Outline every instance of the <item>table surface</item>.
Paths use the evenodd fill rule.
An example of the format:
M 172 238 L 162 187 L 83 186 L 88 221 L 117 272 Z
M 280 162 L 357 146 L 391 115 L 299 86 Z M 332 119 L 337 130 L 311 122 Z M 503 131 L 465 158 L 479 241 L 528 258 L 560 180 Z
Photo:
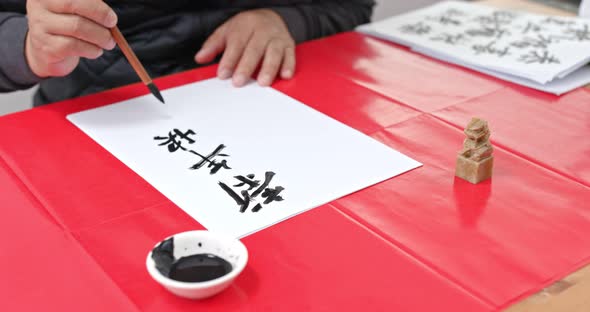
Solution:
M 299 45 L 297 79 L 274 83 L 276 89 L 424 163 L 422 167 L 310 211 L 243 239 L 252 256 L 246 270 L 227 291 L 209 300 L 196 302 L 175 298 L 151 281 L 142 263 L 148 251 L 158 240 L 171 234 L 201 226 L 65 119 L 65 115 L 146 94 L 144 86 L 137 84 L 0 118 L 0 188 L 2 195 L 0 233 L 5 239 L 0 256 L 0 267 L 5 267 L 0 295 L 5 309 L 24 311 L 181 311 L 200 309 L 211 311 L 332 311 L 339 310 L 398 311 L 488 311 L 587 311 L 590 268 L 590 213 L 590 142 L 586 136 L 590 129 L 590 90 L 580 89 L 559 97 L 519 86 L 412 53 L 402 47 L 351 32 Z M 463 139 L 462 129 L 473 115 L 490 121 L 496 166 L 493 179 L 474 185 L 453 177 L 455 158 Z M 162 90 L 215 76 L 215 66 L 157 79 Z

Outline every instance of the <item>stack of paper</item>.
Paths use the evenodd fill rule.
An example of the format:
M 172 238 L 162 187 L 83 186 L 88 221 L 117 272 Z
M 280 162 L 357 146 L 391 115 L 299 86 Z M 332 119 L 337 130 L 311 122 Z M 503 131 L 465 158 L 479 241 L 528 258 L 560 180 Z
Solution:
M 411 47 L 414 51 L 519 84 L 556 94 L 562 94 L 590 82 L 590 68 L 585 66 L 590 59 L 590 20 L 571 17 L 558 17 L 503 10 L 483 5 L 454 1 L 445 1 L 429 7 L 388 19 L 359 27 L 358 31 Z

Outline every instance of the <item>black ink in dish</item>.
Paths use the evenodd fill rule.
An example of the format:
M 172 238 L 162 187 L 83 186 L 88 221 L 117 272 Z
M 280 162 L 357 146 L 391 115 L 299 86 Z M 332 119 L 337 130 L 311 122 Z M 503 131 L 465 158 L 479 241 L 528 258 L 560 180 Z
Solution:
M 222 258 L 212 254 L 196 254 L 190 256 L 182 257 L 176 261 L 175 261 L 170 270 L 170 278 L 174 280 L 185 282 L 203 282 L 219 278 L 231 272 L 232 266 L 229 262 Z
M 184 282 L 201 282 L 213 280 L 228 274 L 232 269 L 232 265 L 226 260 L 216 255 L 205 253 L 192 255 L 175 259 L 173 254 L 174 250 L 174 238 L 169 238 L 158 245 L 152 252 L 152 258 L 155 262 L 156 267 L 161 274 L 174 280 Z

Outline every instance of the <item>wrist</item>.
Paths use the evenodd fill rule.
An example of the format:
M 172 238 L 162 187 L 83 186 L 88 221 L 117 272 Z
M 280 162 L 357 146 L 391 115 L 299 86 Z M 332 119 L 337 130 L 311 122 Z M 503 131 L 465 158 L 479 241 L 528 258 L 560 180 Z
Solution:
M 263 8 L 265 9 L 259 9 L 259 10 L 273 19 L 277 22 L 282 24 L 286 29 L 287 27 L 287 25 L 285 21 L 282 16 L 278 13 L 271 9 Z
M 291 36 L 295 41 L 296 43 L 300 43 L 309 39 L 307 32 L 307 26 L 304 18 L 300 11 L 296 8 L 290 7 L 273 7 L 268 9 L 279 16 L 281 20 L 285 25 Z

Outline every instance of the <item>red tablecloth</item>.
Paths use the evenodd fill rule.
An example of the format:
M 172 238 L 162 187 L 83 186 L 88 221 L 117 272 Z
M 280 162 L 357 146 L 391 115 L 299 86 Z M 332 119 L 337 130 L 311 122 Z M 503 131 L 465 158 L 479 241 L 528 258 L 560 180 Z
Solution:
M 150 279 L 144 267 L 146 253 L 160 239 L 176 232 L 201 228 L 199 224 L 64 118 L 68 114 L 145 94 L 143 85 L 133 85 L 0 118 L 0 233 L 4 239 L 0 251 L 0 299 L 4 311 L 341 311 L 494 311 L 526 296 L 590 262 L 590 129 L 590 91 L 581 89 L 560 97 L 533 91 L 411 53 L 403 48 L 351 32 L 298 46 L 298 74 L 294 80 L 275 82 L 275 88 L 353 127 L 424 163 L 423 167 L 308 212 L 243 239 L 252 256 L 245 271 L 226 292 L 205 301 L 191 301 L 174 297 Z M 473 115 L 489 120 L 496 157 L 494 178 L 476 186 L 454 177 L 454 161 L 464 137 L 462 129 Z M 168 88 L 215 76 L 215 68 L 210 67 L 159 79 L 159 87 Z

